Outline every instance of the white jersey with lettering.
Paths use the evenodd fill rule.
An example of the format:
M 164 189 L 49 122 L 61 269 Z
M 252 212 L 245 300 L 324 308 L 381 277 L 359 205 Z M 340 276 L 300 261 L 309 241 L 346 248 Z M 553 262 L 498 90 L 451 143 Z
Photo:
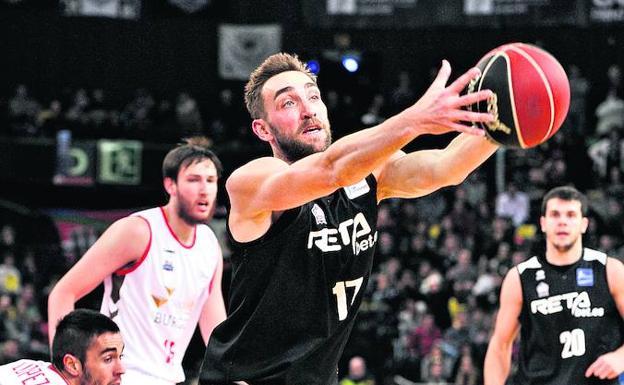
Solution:
M 153 208 L 132 214 L 145 219 L 150 228 L 151 236 L 150 241 L 140 260 L 108 277 L 104 280 L 104 295 L 100 312 L 109 316 L 119 325 L 125 344 L 123 361 L 127 372 L 135 371 L 175 383 L 182 382 L 185 378 L 182 366 L 182 360 L 199 320 L 202 308 L 214 285 L 220 283 L 213 280 L 218 262 L 221 257 L 221 251 L 213 231 L 207 225 L 196 225 L 193 241 L 188 245 L 182 244 L 170 227 L 162 208 Z
M 33 385 L 68 385 L 68 383 L 51 363 L 42 361 L 38 361 L 26 359 L 22 359 L 5 365 L 0 366 L 0 385 L 22 385 L 26 384 Z

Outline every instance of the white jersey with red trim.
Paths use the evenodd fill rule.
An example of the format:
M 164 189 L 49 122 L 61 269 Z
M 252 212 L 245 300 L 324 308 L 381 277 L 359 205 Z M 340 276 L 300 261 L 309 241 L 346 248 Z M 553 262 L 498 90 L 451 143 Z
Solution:
M 0 366 L 0 385 L 44 385 L 68 385 L 68 382 L 63 378 L 59 372 L 50 362 L 38 361 L 27 359 L 22 359 L 5 365 Z
M 182 244 L 169 226 L 162 208 L 153 208 L 132 214 L 146 220 L 150 227 L 150 241 L 141 259 L 132 265 L 122 269 L 105 279 L 101 312 L 109 316 L 119 325 L 125 344 L 123 361 L 127 371 L 137 371 L 175 383 L 184 381 L 185 376 L 182 367 L 182 360 L 199 320 L 202 308 L 212 289 L 212 285 L 221 283 L 212 281 L 222 252 L 212 230 L 207 225 L 196 225 L 193 242 L 189 245 Z

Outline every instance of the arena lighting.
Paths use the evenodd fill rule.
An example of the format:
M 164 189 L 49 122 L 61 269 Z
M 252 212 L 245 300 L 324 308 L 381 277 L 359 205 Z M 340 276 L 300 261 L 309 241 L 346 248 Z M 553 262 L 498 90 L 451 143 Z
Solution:
M 360 58 L 358 56 L 350 55 L 344 55 L 341 60 L 342 65 L 348 72 L 353 73 L 358 71 L 359 67 Z
M 316 75 L 320 72 L 320 64 L 318 60 L 312 59 L 313 60 L 309 60 L 306 64 L 310 71 Z

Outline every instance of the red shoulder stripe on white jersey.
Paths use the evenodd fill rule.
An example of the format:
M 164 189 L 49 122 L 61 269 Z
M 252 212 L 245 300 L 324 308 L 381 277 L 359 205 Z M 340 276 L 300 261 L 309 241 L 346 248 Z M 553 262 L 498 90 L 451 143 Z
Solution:
M 142 263 L 146 258 L 148 254 L 151 247 L 152 239 L 152 230 L 149 221 L 145 218 L 141 216 L 137 215 L 137 217 L 143 219 L 146 223 L 149 229 L 150 237 L 147 245 L 141 257 L 136 261 L 132 264 L 127 267 L 123 267 L 115 272 L 115 274 L 120 275 L 125 275 L 130 273 L 137 269 Z

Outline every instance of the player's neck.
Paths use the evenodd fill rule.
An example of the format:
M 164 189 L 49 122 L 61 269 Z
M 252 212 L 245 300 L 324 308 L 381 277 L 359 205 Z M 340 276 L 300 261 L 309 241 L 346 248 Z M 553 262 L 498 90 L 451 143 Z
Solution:
M 195 225 L 190 225 L 185 221 L 178 215 L 176 210 L 171 204 L 167 204 L 163 209 L 167 222 L 169 226 L 180 242 L 184 244 L 188 244 L 192 242 L 194 238 L 195 230 Z
M 546 259 L 550 264 L 555 265 L 559 265 L 563 266 L 572 264 L 578 261 L 582 256 L 583 248 L 582 243 L 579 239 L 570 249 L 566 250 L 561 250 L 556 248 L 553 244 L 549 243 L 547 245 L 546 255 Z

